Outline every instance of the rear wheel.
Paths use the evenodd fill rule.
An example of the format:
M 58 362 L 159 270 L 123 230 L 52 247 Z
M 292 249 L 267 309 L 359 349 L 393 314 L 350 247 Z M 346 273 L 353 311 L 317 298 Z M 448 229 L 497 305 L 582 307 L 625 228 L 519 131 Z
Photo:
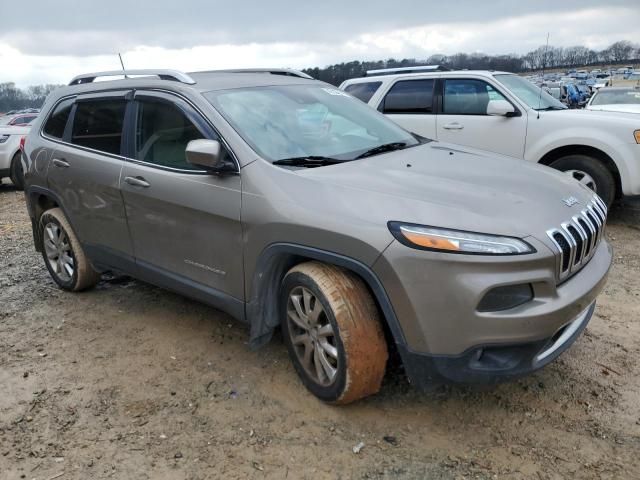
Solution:
M 24 186 L 24 175 L 20 151 L 14 155 L 11 163 L 10 170 L 10 176 L 11 180 L 15 187 L 19 190 L 23 190 Z
M 609 208 L 615 199 L 616 189 L 616 185 L 614 177 L 610 170 L 599 159 L 589 156 L 576 154 L 563 157 L 551 163 L 551 167 L 564 172 L 572 177 L 598 194 Z
M 337 404 L 346 404 L 375 393 L 380 389 L 388 356 L 387 347 L 377 307 L 362 280 L 350 272 L 334 266 L 315 262 L 310 262 L 296 266 L 288 272 L 283 281 L 280 300 L 283 334 L 293 365 L 307 389 L 322 400 Z
M 64 214 L 60 208 L 53 208 L 43 213 L 39 221 L 40 230 L 41 248 L 45 264 L 52 278 L 61 288 L 71 291 L 80 291 L 94 286 L 100 280 L 100 275 L 92 267 L 85 254 L 79 241 L 73 231 Z

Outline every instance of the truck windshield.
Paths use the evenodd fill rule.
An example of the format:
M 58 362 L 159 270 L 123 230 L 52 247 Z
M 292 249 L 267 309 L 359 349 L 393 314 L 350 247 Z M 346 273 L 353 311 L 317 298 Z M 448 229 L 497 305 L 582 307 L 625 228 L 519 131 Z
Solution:
M 531 108 L 535 110 L 562 110 L 567 108 L 567 107 L 547 93 L 527 80 L 519 76 L 512 74 L 497 74 L 493 76 L 523 102 Z
M 245 141 L 263 158 L 272 162 L 286 159 L 315 158 L 323 157 L 335 160 L 352 160 L 360 157 L 383 153 L 395 149 L 412 147 L 421 143 L 418 138 L 401 128 L 367 105 L 346 93 L 332 87 L 315 84 L 299 84 L 252 87 L 208 92 L 203 95 L 225 118 Z

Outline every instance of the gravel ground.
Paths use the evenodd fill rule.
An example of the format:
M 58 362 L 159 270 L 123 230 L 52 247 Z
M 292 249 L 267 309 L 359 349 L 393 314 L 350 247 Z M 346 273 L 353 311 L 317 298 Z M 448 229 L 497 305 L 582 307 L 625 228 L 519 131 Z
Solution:
M 379 395 L 347 407 L 327 407 L 308 394 L 298 381 L 280 338 L 256 353 L 246 348 L 247 330 L 226 315 L 188 299 L 126 278 L 107 278 L 91 291 L 79 294 L 66 293 L 55 287 L 34 249 L 23 195 L 5 183 L 0 188 L 0 479 L 104 479 L 307 478 L 535 478 L 640 478 L 640 202 L 624 204 L 612 210 L 608 235 L 616 250 L 615 264 L 593 320 L 573 348 L 547 368 L 520 381 L 485 390 L 444 387 L 427 394 L 415 392 L 399 373 L 389 373 Z M 352 450 L 360 441 L 365 444 L 357 454 Z

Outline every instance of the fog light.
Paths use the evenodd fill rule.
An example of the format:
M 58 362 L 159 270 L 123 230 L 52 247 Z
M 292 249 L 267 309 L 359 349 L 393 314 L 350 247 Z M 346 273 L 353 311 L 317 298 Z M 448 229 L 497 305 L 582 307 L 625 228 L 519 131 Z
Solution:
M 519 306 L 533 299 L 533 290 L 531 284 L 520 284 L 518 285 L 512 285 L 497 287 L 489 291 L 480 302 L 477 308 L 478 312 L 492 312 L 506 310 Z

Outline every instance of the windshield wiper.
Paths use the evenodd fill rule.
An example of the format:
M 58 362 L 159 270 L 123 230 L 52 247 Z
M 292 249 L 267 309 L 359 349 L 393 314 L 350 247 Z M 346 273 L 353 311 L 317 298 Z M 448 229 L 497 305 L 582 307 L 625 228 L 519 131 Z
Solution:
M 294 157 L 277 160 L 272 162 L 273 165 L 298 166 L 311 168 L 342 163 L 350 160 L 342 160 L 329 157 L 319 156 L 303 156 L 299 157 Z
M 379 146 L 372 148 L 354 158 L 359 159 L 368 157 L 379 154 L 388 152 L 402 149 L 407 146 L 407 142 L 390 142 L 392 143 L 383 144 Z

